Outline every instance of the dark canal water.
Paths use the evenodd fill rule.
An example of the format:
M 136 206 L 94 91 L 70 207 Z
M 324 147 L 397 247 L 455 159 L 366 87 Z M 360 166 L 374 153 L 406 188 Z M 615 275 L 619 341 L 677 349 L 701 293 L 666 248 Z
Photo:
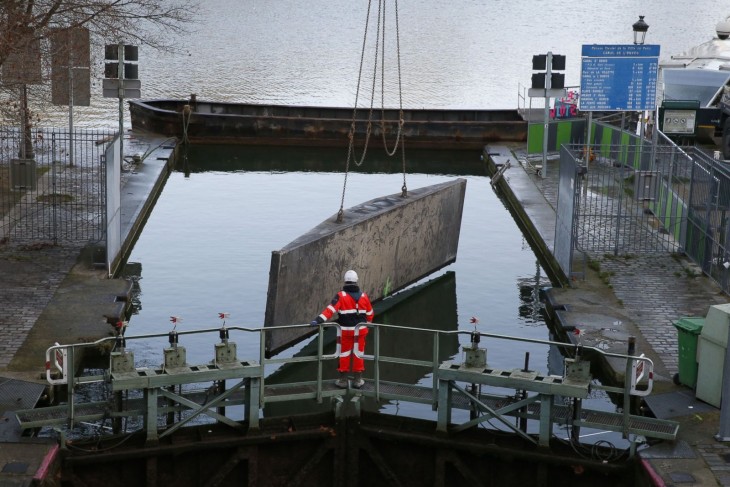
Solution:
M 344 150 L 219 147 L 192 147 L 173 172 L 130 257 L 128 269 L 138 277 L 137 309 L 130 320 L 129 334 L 165 333 L 171 329 L 170 316 L 180 317 L 179 330 L 219 327 L 218 312 L 228 313 L 227 325 L 258 327 L 263 323 L 271 254 L 338 211 L 344 178 L 338 168 L 342 163 Z M 409 151 L 407 185 L 412 189 L 461 177 L 468 179 L 457 261 L 412 286 L 426 288 L 376 318 L 380 322 L 445 330 L 471 330 L 470 317 L 479 317 L 479 331 L 526 338 L 551 339 L 535 290 L 550 283 L 510 214 L 491 187 L 478 152 Z M 345 207 L 385 194 L 398 193 L 403 181 L 399 162 L 373 152 L 365 163 L 348 177 Z M 531 369 L 562 375 L 561 355 L 545 346 L 485 340 L 490 366 L 506 369 L 522 367 L 529 351 Z M 187 335 L 180 340 L 188 349 L 188 363 L 209 363 L 217 336 Z M 165 339 L 131 343 L 137 360 L 150 366 L 161 363 Z M 384 341 L 386 347 L 398 343 L 426 361 L 431 358 L 431 345 L 422 338 L 400 334 Z M 429 370 L 400 368 L 384 371 L 385 379 L 430 385 Z M 430 407 L 394 403 L 382 406 L 381 411 L 433 418 Z M 239 357 L 258 359 L 259 343 L 255 336 L 236 336 Z M 467 337 L 445 341 L 440 359 L 462 360 Z M 275 380 L 312 380 L 315 370 L 298 366 L 278 371 Z M 615 406 L 597 392 L 585 407 L 614 410 Z M 307 345 L 307 341 L 281 354 L 290 357 Z M 276 407 L 269 406 L 264 414 L 282 412 Z M 296 407 L 298 411 L 317 407 L 310 404 Z M 305 282 L 301 286 L 316 286 L 317 282 Z

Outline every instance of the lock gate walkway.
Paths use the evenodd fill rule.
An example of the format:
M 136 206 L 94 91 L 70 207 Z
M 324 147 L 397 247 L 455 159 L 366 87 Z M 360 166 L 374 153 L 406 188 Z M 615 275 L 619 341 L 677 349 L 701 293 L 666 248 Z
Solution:
M 629 446 L 606 467 L 597 468 L 595 459 L 615 456 L 615 447 L 592 446 L 593 453 L 581 459 L 566 457 L 592 474 L 613 468 L 617 475 L 627 475 L 639 445 L 650 439 L 676 440 L 678 423 L 631 414 L 589 410 L 580 404 L 594 388 L 629 397 L 640 397 L 652 393 L 652 361 L 634 355 L 608 354 L 626 363 L 627 370 L 646 371 L 620 387 L 605 386 L 592 380 L 589 363 L 577 356 L 565 359 L 565 373 L 559 377 L 525 369 L 502 370 L 486 367 L 486 350 L 478 347 L 479 342 L 498 345 L 503 339 L 575 350 L 574 344 L 519 338 L 478 332 L 431 330 L 407 327 L 421 344 L 431 343 L 433 355 L 429 361 L 381 354 L 381 330 L 403 327 L 370 323 L 374 354 L 364 356 L 373 375 L 362 388 L 337 388 L 334 380 L 322 379 L 323 367 L 332 368 L 340 355 L 338 339 L 333 353 L 325 353 L 325 328 L 340 328 L 335 324 L 322 324 L 318 331 L 316 353 L 288 358 L 267 358 L 263 351 L 259 360 L 238 360 L 235 343 L 229 336 L 255 332 L 263 343 L 268 328 L 253 329 L 237 327 L 188 331 L 183 334 L 214 333 L 220 336 L 212 363 L 196 365 L 185 363 L 186 349 L 179 344 L 177 331 L 170 334 L 170 346 L 162 351 L 166 361 L 160 368 L 134 367 L 134 355 L 123 347 L 132 340 L 148 340 L 162 335 L 107 338 L 98 342 L 52 346 L 47 352 L 48 382 L 68 389 L 68 399 L 63 405 L 15 411 L 22 430 L 52 426 L 60 434 L 63 456 L 62 477 L 86 483 L 92 482 L 100 463 L 130 461 L 129 470 L 140 469 L 133 459 L 145 453 L 163 463 L 164 451 L 178 443 L 185 425 L 197 424 L 199 428 L 216 428 L 218 440 L 222 433 L 219 427 L 229 427 L 227 445 L 258 445 L 269 442 L 256 436 L 265 423 L 275 420 L 259 413 L 268 403 L 313 401 L 334 412 L 322 427 L 340 429 L 350 422 L 360 424 L 367 399 L 379 404 L 388 401 L 409 402 L 431 405 L 433 419 L 396 418 L 402 423 L 389 433 L 395 441 L 408 441 L 399 431 L 414 421 L 420 424 L 420 442 L 439 441 L 452 449 L 462 442 L 461 435 L 488 423 L 499 426 L 486 434 L 513 433 L 516 451 L 532 450 L 537 456 L 527 455 L 522 460 L 538 484 L 548 481 L 547 470 L 568 459 L 558 452 L 567 444 L 556 439 L 555 426 L 568 429 L 575 435 L 569 443 L 573 449 L 580 448 L 580 429 L 591 428 L 622 433 Z M 104 341 L 115 341 L 108 374 L 76 376 L 67 366 L 83 348 L 98 347 Z M 360 466 L 359 459 L 338 459 L 340 448 L 319 446 L 322 452 L 300 460 L 312 465 L 312 472 L 306 478 L 308 483 L 330 485 L 321 475 L 322 466 L 332 463 L 334 471 Z M 381 363 L 417 366 L 433 372 L 430 386 L 396 383 L 380 379 Z M 299 367 L 308 362 L 316 365 L 318 380 L 291 384 L 267 384 L 266 366 Z M 439 345 L 447 334 L 471 338 L 465 363 L 438 362 Z M 264 456 L 255 460 L 236 457 L 230 471 L 220 477 L 220 485 L 229 485 L 237 475 L 249 475 L 249 481 L 262 481 L 256 471 L 272 459 Z M 105 401 L 87 403 L 85 389 L 105 385 L 110 394 Z M 442 474 L 445 483 L 476 477 L 470 466 L 455 474 Z M 145 483 L 158 486 L 157 467 L 146 466 Z M 86 454 L 98 448 L 101 441 L 115 452 L 93 458 Z M 311 414 L 279 418 L 293 424 L 311 421 Z M 389 459 L 379 459 L 381 471 L 394 472 Z M 578 353 L 605 354 L 602 350 L 579 347 Z M 497 456 L 514 457 L 515 451 L 505 446 Z M 134 436 L 133 449 L 121 447 Z M 80 433 L 78 428 L 96 430 L 97 434 Z M 86 465 L 83 470 L 73 470 L 78 461 Z M 547 461 L 546 452 L 555 452 L 555 459 Z M 289 431 L 279 433 L 280 438 L 289 437 Z M 416 456 L 409 460 L 417 463 L 424 459 Z M 468 418 L 455 410 L 468 410 Z M 141 478 L 129 478 L 125 481 L 142 482 Z M 111 434 L 97 433 L 108 428 Z M 563 485 L 580 485 L 570 481 Z

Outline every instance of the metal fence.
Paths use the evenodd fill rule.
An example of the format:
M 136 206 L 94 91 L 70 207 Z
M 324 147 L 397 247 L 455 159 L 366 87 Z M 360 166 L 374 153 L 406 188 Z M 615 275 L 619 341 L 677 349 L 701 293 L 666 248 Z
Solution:
M 589 145 L 564 145 L 561 154 L 561 162 L 556 233 L 556 256 L 567 276 L 575 275 L 573 267 L 574 250 L 585 256 L 606 253 L 621 255 L 682 252 L 700 266 L 703 272 L 717 282 L 726 293 L 730 293 L 730 220 L 730 168 L 714 154 L 695 147 L 679 147 L 659 131 L 653 141 L 643 140 L 625 133 L 612 133 L 599 127 L 593 141 L 602 141 Z
M 686 247 L 686 253 L 701 267 L 702 271 L 718 283 L 726 293 L 730 293 L 730 251 L 727 246 L 730 236 L 730 224 L 728 217 L 730 206 L 730 168 L 703 151 L 696 149 L 691 152 L 695 163 L 692 167 L 692 173 L 685 175 L 691 182 L 690 191 L 687 199 Z
M 575 248 L 587 252 L 610 253 L 615 255 L 679 251 L 681 245 L 678 239 L 683 217 L 682 211 L 676 212 L 678 202 L 685 199 L 687 188 L 679 183 L 678 174 L 684 174 L 691 166 L 691 160 L 678 158 L 671 148 L 646 146 L 612 146 L 608 147 L 592 146 L 586 162 L 580 165 L 578 170 L 581 174 L 575 186 L 576 209 L 575 230 Z M 656 165 L 647 169 L 640 169 L 644 152 L 650 154 L 654 150 Z M 577 153 L 582 154 L 584 147 L 576 147 Z
M 17 128 L 0 127 L 0 241 L 68 243 L 92 243 L 104 240 L 105 204 L 106 199 L 105 174 L 103 158 L 104 150 L 115 134 L 109 131 L 89 130 L 33 129 L 26 135 L 27 143 L 22 145 L 23 137 Z

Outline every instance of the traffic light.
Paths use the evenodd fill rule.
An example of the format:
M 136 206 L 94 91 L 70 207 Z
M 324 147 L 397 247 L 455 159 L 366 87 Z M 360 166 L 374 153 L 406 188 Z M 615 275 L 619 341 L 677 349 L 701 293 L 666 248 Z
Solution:
M 123 65 L 122 73 L 119 73 L 120 66 L 119 63 L 119 49 L 118 45 L 105 45 L 105 61 L 117 61 L 115 62 L 105 62 L 104 77 L 111 79 L 117 79 L 121 77 L 123 79 L 139 79 L 138 72 L 138 66 L 136 63 L 138 60 L 138 47 L 131 45 L 124 45 L 123 52 Z
M 113 44 L 105 46 L 105 60 L 111 62 L 105 62 L 104 70 L 103 91 L 103 97 L 137 98 L 141 97 L 141 84 L 139 80 L 138 65 L 138 47 L 133 45 L 124 45 L 121 50 L 119 45 Z M 120 52 L 122 56 L 121 63 L 119 58 Z
M 554 71 L 565 71 L 566 60 L 564 55 L 555 55 L 548 53 L 549 54 L 534 55 L 532 62 L 532 69 L 536 71 L 546 70 L 548 72 L 533 73 L 531 87 L 539 89 L 561 89 L 565 87 L 564 74 L 551 72 Z M 550 73 L 549 84 L 547 78 L 547 73 Z

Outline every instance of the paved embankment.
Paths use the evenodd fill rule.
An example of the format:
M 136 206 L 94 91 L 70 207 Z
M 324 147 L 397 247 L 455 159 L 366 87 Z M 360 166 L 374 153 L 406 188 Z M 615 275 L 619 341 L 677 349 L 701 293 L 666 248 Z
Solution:
M 11 412 L 14 404 L 24 404 L 30 392 L 26 380 L 44 384 L 45 352 L 54 342 L 65 343 L 89 342 L 113 334 L 112 324 L 123 319 L 132 284 L 124 279 L 109 279 L 107 269 L 94 246 L 87 246 L 82 242 L 57 245 L 41 242 L 15 243 L 11 240 L 0 244 L 0 367 L 0 378 L 19 379 L 3 381 L 2 394 L 14 396 L 0 398 L 3 420 L 0 426 L 0 485 L 38 485 L 53 472 L 51 466 L 56 450 L 41 440 L 17 437 L 16 420 Z M 167 178 L 174 149 L 174 141 L 143 134 L 125 134 L 125 155 L 129 156 L 122 169 L 121 224 L 123 252 L 130 249 Z M 132 161 L 134 155 L 140 156 L 140 160 Z
M 571 280 L 568 285 L 549 291 L 549 300 L 563 309 L 556 312 L 561 325 L 571 330 L 577 327 L 581 332 L 578 339 L 585 345 L 619 353 L 627 353 L 628 336 L 636 336 L 638 353 L 645 353 L 655 364 L 654 399 L 646 403 L 661 404 L 668 418 L 681 423 L 677 442 L 649 448 L 640 453 L 647 477 L 656 485 L 730 485 L 730 447 L 714 439 L 719 430 L 719 410 L 696 400 L 691 389 L 673 384 L 672 377 L 678 370 L 678 351 L 677 332 L 672 323 L 683 316 L 705 316 L 710 305 L 729 302 L 728 298 L 714 282 L 702 274 L 698 267 L 682 256 L 664 254 L 660 255 L 632 255 L 630 259 L 605 255 L 589 255 L 593 265 L 585 267 L 585 277 Z M 509 207 L 533 241 L 544 266 L 552 268 L 557 265 L 553 256 L 558 186 L 558 160 L 549 160 L 545 178 L 527 160 L 523 146 L 492 145 L 485 148 L 485 158 L 492 174 L 509 161 L 510 166 L 501 176 L 493 178 L 493 186 L 507 201 Z M 607 372 L 618 378 L 624 375 L 625 361 L 610 361 L 606 364 Z

